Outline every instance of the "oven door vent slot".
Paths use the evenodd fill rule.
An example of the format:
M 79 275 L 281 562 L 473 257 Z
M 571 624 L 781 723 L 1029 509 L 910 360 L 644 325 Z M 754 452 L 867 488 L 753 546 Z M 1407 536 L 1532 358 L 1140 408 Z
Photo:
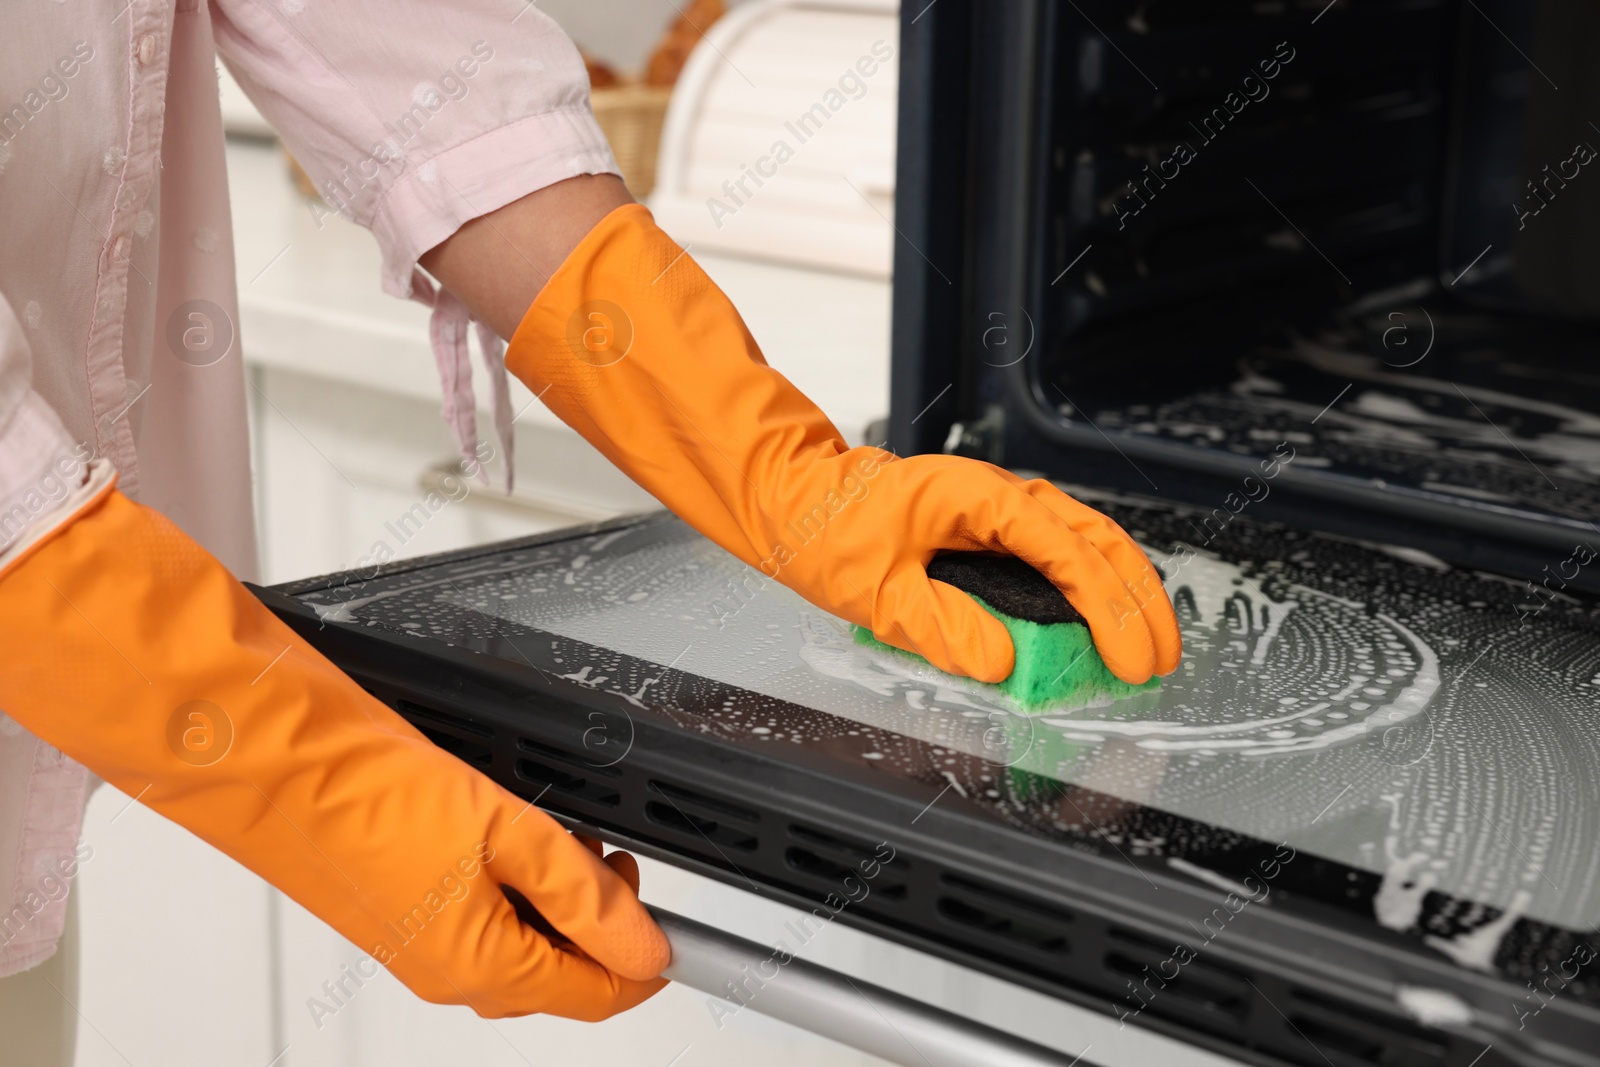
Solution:
M 1006 889 L 970 878 L 947 873 L 940 878 L 945 891 L 939 895 L 936 907 L 941 918 L 954 925 L 1016 942 L 1042 953 L 1054 956 L 1065 955 L 1071 951 L 1067 930 L 1075 919 L 1071 913 Z
M 620 806 L 621 794 L 613 785 L 529 758 L 521 758 L 516 761 L 516 773 L 519 779 L 536 784 L 552 793 L 605 808 L 614 809 Z
M 477 740 L 493 741 L 494 730 L 464 718 L 405 700 L 397 700 L 391 705 L 434 744 L 460 759 L 480 769 L 491 767 L 493 760 L 493 752 L 490 746 Z
M 620 779 L 623 772 L 616 766 L 585 758 L 552 745 L 522 737 L 517 740 L 517 747 L 521 750 L 535 755 L 544 761 L 558 763 L 575 771 L 583 777 L 601 777 L 611 779 Z
M 1366 1064 L 1391 1065 L 1443 1062 L 1450 1051 L 1438 1037 L 1404 1019 L 1385 1015 L 1342 999 L 1298 987 L 1291 990 L 1287 1013 L 1291 1023 L 1319 1048 L 1333 1055 L 1354 1059 Z
M 648 798 L 644 809 L 647 820 L 653 824 L 685 835 L 694 846 L 710 844 L 715 852 L 727 847 L 747 854 L 755 852 L 759 845 L 758 829 L 760 817 L 757 812 L 683 787 L 652 778 L 647 783 Z

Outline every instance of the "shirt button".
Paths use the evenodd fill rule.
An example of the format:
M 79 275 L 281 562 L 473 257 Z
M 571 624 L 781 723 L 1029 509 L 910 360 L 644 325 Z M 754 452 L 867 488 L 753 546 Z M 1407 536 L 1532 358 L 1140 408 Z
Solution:
M 152 64 L 156 58 L 157 44 L 154 35 L 146 34 L 139 39 L 137 47 L 137 55 L 139 62 L 143 65 L 148 66 Z

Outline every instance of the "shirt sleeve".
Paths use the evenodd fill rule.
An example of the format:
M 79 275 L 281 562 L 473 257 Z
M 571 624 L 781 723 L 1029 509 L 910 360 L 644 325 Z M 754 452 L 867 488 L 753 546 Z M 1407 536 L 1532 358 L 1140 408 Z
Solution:
M 328 204 L 374 233 L 383 252 L 383 287 L 395 296 L 412 297 L 415 261 L 463 224 L 550 184 L 581 174 L 621 173 L 590 109 L 588 77 L 578 51 L 554 21 L 524 0 L 210 0 L 217 48 L 231 72 L 317 184 Z
M 33 388 L 31 350 L 21 324 L 6 299 L 0 295 L 0 571 L 30 542 L 71 516 L 83 502 L 72 494 L 84 484 L 92 455 L 87 444 L 75 445 L 57 414 Z

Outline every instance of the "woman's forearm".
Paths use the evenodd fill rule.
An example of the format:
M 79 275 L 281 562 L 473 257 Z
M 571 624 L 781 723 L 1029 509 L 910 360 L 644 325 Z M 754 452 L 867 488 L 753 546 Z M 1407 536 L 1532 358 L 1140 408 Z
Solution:
M 489 325 L 500 337 L 509 339 L 544 284 L 588 232 L 614 208 L 634 201 L 621 180 L 613 175 L 582 175 L 553 184 L 467 223 L 420 258 L 421 265 L 470 308 L 475 318 Z

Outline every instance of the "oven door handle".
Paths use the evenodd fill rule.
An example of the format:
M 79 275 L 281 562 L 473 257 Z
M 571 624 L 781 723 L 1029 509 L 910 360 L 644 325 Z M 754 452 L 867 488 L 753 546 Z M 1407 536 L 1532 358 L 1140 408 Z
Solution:
M 664 976 L 729 1003 L 731 1011 L 747 1008 L 905 1067 L 1093 1067 L 1080 1056 L 1068 1056 L 938 1008 L 793 957 L 779 965 L 771 948 L 653 906 L 651 913 L 668 937 L 674 957 Z

